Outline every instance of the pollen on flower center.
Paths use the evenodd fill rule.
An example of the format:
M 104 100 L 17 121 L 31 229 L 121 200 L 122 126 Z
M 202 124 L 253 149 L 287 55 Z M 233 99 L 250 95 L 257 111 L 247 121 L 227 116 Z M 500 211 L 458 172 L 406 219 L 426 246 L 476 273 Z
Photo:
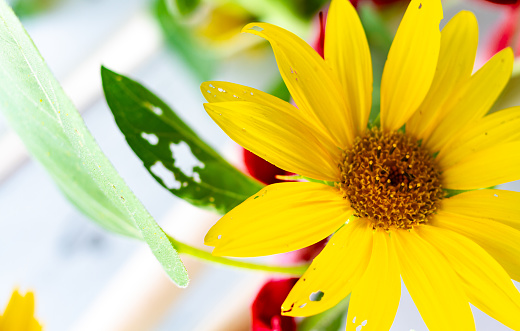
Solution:
M 341 170 L 341 181 L 338 186 L 355 211 L 355 216 L 370 219 L 374 228 L 379 227 L 387 230 L 391 228 L 400 228 L 409 229 L 416 225 L 426 223 L 436 210 L 438 203 L 444 195 L 440 182 L 440 175 L 436 168 L 434 159 L 426 149 L 420 146 L 419 141 L 400 132 L 385 133 L 376 128 L 366 132 L 366 136 L 357 138 L 352 148 L 344 151 L 344 161 L 339 166 Z

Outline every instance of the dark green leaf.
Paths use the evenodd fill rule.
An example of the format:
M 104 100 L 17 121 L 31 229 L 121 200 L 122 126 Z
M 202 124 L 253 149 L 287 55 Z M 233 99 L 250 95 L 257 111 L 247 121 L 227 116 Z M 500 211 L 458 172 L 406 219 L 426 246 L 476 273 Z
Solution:
M 108 229 L 126 235 L 144 239 L 173 281 L 184 288 L 188 283 L 187 273 L 176 251 L 165 234 L 127 186 L 96 143 L 79 114 L 47 67 L 31 40 L 14 14 L 5 1 L 0 0 L 0 108 L 11 126 L 18 134 L 34 157 L 40 161 L 68 198 L 81 210 L 98 223 Z
M 298 326 L 298 331 L 335 331 L 344 330 L 345 321 L 348 310 L 350 295 L 349 295 L 335 306 L 326 311 L 316 315 L 305 318 Z
M 326 0 L 287 0 L 283 2 L 285 2 L 288 8 L 290 8 L 292 12 L 299 16 L 306 19 L 310 19 L 314 17 L 319 10 L 323 8 L 328 1 Z
M 197 206 L 215 211 L 219 213 L 225 213 L 262 188 L 262 184 L 245 175 L 229 164 L 223 158 L 204 142 L 160 99 L 137 82 L 102 67 L 102 74 L 103 86 L 106 98 L 117 124 L 131 147 L 157 181 L 175 195 Z

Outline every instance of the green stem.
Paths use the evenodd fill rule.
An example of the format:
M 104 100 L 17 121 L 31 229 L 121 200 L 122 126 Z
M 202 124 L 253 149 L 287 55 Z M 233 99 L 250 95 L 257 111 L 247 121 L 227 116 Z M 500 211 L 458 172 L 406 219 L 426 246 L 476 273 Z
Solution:
M 287 267 L 281 266 L 266 265 L 246 262 L 244 262 L 232 259 L 214 256 L 210 253 L 181 242 L 180 242 L 168 235 L 167 235 L 174 248 L 181 254 L 185 254 L 190 255 L 199 259 L 240 268 L 283 274 L 294 276 L 299 276 L 304 273 L 308 266 L 307 264 Z

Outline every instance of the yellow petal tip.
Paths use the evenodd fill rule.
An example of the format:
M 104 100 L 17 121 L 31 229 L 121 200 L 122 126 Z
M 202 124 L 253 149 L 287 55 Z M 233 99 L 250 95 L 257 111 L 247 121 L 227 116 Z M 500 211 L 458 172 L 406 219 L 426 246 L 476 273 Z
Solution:
M 257 23 L 253 22 L 246 25 L 242 28 L 241 33 L 250 33 L 259 35 L 258 34 L 258 33 L 263 31 L 264 29 L 265 28 L 261 27 L 267 23 Z

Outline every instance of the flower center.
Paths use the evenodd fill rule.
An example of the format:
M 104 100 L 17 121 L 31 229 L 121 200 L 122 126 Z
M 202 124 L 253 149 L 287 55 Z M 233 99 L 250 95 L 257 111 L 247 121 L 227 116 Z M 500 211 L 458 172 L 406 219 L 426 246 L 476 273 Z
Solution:
M 344 151 L 344 162 L 339 164 L 341 172 L 341 181 L 338 185 L 345 198 L 349 200 L 355 212 L 355 216 L 369 219 L 374 229 L 378 227 L 387 230 L 391 228 L 398 228 L 409 229 L 416 225 L 427 223 L 429 219 L 435 212 L 439 202 L 444 196 L 440 181 L 440 175 L 436 168 L 434 160 L 428 151 L 420 145 L 417 140 L 402 133 L 398 132 L 385 133 L 376 128 L 367 132 L 366 136 L 357 138 L 352 148 Z

